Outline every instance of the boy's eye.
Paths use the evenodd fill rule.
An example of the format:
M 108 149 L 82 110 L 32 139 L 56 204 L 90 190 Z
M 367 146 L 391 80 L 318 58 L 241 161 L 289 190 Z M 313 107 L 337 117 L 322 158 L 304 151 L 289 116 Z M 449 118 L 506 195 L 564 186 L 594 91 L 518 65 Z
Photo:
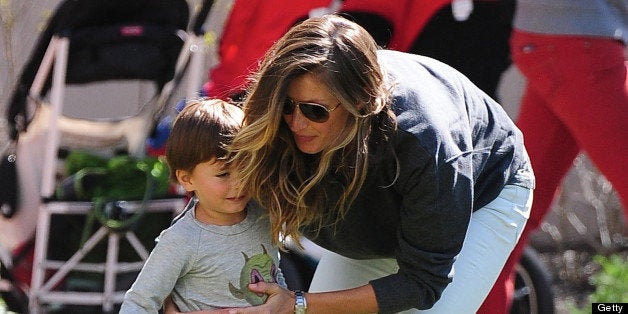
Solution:
M 229 172 L 222 172 L 220 173 L 219 173 L 215 176 L 220 177 L 227 177 L 229 176 Z

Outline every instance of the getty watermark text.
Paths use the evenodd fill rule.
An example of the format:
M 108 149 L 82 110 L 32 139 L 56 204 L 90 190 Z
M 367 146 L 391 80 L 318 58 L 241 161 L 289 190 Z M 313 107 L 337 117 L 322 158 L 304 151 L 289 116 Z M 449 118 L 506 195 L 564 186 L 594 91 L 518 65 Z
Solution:
M 628 303 L 592 303 L 592 314 L 605 313 L 626 313 L 628 314 Z

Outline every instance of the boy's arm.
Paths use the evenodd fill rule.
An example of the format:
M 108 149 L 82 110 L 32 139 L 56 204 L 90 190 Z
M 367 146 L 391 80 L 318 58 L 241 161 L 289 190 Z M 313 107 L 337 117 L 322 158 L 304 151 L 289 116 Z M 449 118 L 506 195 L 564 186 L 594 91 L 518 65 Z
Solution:
M 157 313 L 162 306 L 164 301 L 172 292 L 177 280 L 181 275 L 187 266 L 187 261 L 189 257 L 187 253 L 186 246 L 182 241 L 178 241 L 176 237 L 171 237 L 166 233 L 162 233 L 159 241 L 151 253 L 131 288 L 126 292 L 120 313 Z

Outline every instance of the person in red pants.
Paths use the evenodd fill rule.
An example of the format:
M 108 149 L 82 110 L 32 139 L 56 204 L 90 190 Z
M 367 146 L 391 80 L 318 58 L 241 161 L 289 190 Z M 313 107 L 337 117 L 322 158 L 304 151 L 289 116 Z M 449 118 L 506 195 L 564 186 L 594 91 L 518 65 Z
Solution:
M 550 209 L 557 188 L 579 152 L 585 152 L 601 172 L 612 184 L 622 202 L 624 209 L 628 209 L 628 177 L 626 173 L 628 157 L 628 86 L 627 73 L 628 63 L 625 58 L 626 44 L 628 40 L 628 3 L 620 1 L 518 0 L 511 45 L 512 60 L 527 80 L 517 124 L 522 131 L 536 177 L 536 186 L 531 216 L 516 247 L 489 296 L 478 313 L 507 313 L 512 299 L 512 285 L 507 283 L 513 275 L 513 269 L 520 257 L 530 234 L 537 229 Z M 623 211 L 628 222 L 628 210 Z

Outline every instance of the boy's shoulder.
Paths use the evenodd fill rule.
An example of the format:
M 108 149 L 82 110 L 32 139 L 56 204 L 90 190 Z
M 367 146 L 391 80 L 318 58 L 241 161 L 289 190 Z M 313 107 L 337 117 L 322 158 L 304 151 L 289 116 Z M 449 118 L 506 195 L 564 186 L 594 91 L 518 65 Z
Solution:
M 172 242 L 189 242 L 190 236 L 197 228 L 196 225 L 193 221 L 193 217 L 190 211 L 186 210 L 173 220 L 173 223 L 167 228 L 162 231 L 156 240 L 159 241 L 164 240 Z

